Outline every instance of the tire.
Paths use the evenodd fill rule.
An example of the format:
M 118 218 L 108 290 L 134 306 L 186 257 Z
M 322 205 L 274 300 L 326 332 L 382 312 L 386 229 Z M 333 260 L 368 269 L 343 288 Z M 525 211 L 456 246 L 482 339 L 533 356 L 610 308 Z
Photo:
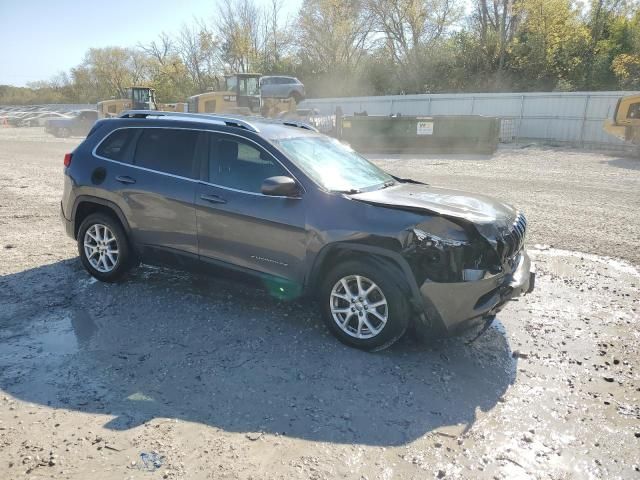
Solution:
M 377 351 L 385 349 L 401 338 L 409 326 L 410 309 L 408 300 L 400 285 L 399 275 L 387 263 L 371 259 L 365 259 L 358 261 L 348 261 L 339 264 L 329 271 L 321 285 L 319 296 L 323 319 L 332 333 L 344 344 L 367 351 Z M 348 297 L 344 281 L 352 294 L 356 292 L 359 284 L 361 291 L 371 290 L 369 294 L 356 297 L 356 303 L 343 297 Z M 343 326 L 338 325 L 339 320 Z M 377 306 L 383 302 L 386 304 Z M 386 322 L 381 321 L 385 318 Z
M 295 91 L 292 91 L 289 96 L 289 97 L 294 99 L 296 103 L 296 105 L 300 103 L 303 99 L 299 92 Z
M 111 216 L 101 213 L 94 213 L 85 218 L 78 230 L 77 241 L 79 255 L 84 268 L 95 278 L 104 282 L 114 282 L 122 278 L 133 266 L 135 256 L 131 250 L 127 237 L 120 223 Z M 97 253 L 89 257 L 89 252 L 93 248 Z M 85 239 L 87 242 L 88 248 L 85 248 Z M 99 241 L 106 237 L 107 241 Z M 108 234 L 103 227 L 107 228 Z

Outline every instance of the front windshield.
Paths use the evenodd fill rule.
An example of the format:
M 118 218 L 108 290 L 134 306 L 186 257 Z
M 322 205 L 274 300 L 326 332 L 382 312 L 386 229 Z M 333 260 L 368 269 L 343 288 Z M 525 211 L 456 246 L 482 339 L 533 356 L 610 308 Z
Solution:
M 332 138 L 324 137 L 309 136 L 283 139 L 276 141 L 289 156 L 293 162 L 313 180 L 326 189 L 332 191 L 355 192 L 383 186 L 393 183 L 392 177 L 374 165 L 347 146 Z
M 242 95 L 253 96 L 260 95 L 259 79 L 254 77 L 249 77 L 240 79 L 240 90 L 239 94 Z

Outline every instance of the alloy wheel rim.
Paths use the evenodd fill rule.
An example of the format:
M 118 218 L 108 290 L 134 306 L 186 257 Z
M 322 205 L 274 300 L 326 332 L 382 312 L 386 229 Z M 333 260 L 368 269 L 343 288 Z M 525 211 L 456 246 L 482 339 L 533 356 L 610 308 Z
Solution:
M 338 280 L 332 289 L 330 297 L 330 308 L 333 319 L 341 330 L 351 337 L 359 339 L 368 339 L 377 336 L 384 328 L 388 319 L 388 303 L 380 287 L 366 277 L 358 275 L 349 275 Z
M 102 224 L 93 224 L 86 231 L 84 237 L 84 249 L 85 255 L 91 266 L 98 271 L 102 273 L 109 273 L 115 268 L 118 262 L 119 254 L 119 248 L 117 240 L 112 231 L 106 226 Z

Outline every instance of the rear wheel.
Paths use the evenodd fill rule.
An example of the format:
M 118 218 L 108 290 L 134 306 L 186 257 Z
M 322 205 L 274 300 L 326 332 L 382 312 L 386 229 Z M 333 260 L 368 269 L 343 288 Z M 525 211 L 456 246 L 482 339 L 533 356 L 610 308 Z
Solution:
M 320 292 L 320 301 L 325 322 L 334 335 L 345 344 L 368 351 L 381 350 L 390 346 L 402 336 L 406 330 L 409 322 L 409 305 L 405 294 L 394 279 L 394 272 L 386 271 L 384 264 L 365 259 L 361 261 L 352 261 L 337 265 L 327 275 Z
M 90 274 L 99 280 L 106 282 L 112 282 L 118 280 L 131 268 L 133 256 L 130 250 L 127 237 L 119 222 L 107 215 L 100 213 L 88 215 L 79 228 L 77 239 L 79 254 L 83 265 Z

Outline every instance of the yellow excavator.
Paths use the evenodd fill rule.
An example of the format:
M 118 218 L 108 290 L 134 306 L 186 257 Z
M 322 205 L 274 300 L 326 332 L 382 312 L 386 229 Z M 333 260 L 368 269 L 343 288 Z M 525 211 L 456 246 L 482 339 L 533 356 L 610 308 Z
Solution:
M 621 97 L 618 101 L 612 118 L 605 120 L 603 129 L 609 134 L 638 147 L 640 153 L 640 94 L 637 94 L 624 97 Z
M 212 91 L 199 94 L 188 98 L 188 112 L 193 113 L 215 113 L 245 115 L 251 115 L 260 114 L 266 117 L 275 117 L 296 113 L 296 103 L 294 98 L 262 98 L 260 90 L 261 73 L 235 73 L 224 76 L 224 89 L 219 91 Z

